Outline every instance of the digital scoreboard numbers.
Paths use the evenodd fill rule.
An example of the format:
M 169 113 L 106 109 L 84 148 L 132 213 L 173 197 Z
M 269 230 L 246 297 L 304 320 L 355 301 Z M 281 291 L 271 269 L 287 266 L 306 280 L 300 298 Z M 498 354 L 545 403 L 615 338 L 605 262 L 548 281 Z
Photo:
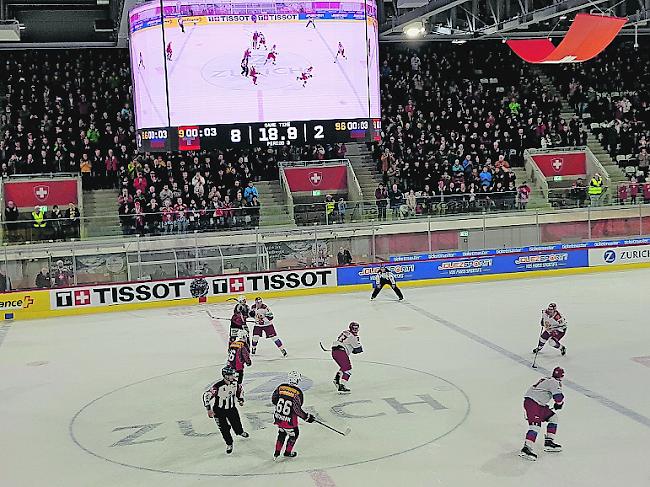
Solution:
M 251 11 L 251 5 L 244 2 L 197 0 L 165 1 L 162 16 L 159 0 L 135 6 L 129 13 L 131 62 L 138 148 L 143 152 L 178 150 L 187 151 L 233 147 L 276 147 L 376 140 L 380 132 L 378 40 L 375 0 L 359 0 L 346 3 L 328 3 L 299 0 L 286 3 L 260 1 L 259 12 Z
M 252 146 L 261 147 L 278 147 L 307 144 L 312 145 L 343 142 L 373 140 L 381 128 L 380 120 L 357 119 L 348 121 L 268 122 L 263 123 L 205 126 L 182 126 L 177 128 L 177 140 L 171 142 L 171 147 L 180 151 L 205 150 L 224 148 Z

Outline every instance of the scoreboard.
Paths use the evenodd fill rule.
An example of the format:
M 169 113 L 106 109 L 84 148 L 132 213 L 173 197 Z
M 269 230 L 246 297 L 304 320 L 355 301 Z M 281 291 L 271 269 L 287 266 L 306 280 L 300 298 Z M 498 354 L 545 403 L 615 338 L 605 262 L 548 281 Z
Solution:
M 140 4 L 129 12 L 131 63 L 135 106 L 137 147 L 142 152 L 211 149 L 252 146 L 275 147 L 294 145 L 376 140 L 381 130 L 376 6 L 373 0 L 358 0 L 346 3 L 329 3 L 305 1 L 247 3 L 243 0 L 166 0 Z
M 342 142 L 375 140 L 381 130 L 381 120 L 356 119 L 334 121 L 330 120 L 320 121 L 297 122 L 293 121 L 224 125 L 200 126 L 199 125 L 151 129 L 140 129 L 137 133 L 137 144 L 139 149 L 144 152 L 173 151 L 183 151 L 253 146 L 272 147 L 307 144 L 311 145 Z

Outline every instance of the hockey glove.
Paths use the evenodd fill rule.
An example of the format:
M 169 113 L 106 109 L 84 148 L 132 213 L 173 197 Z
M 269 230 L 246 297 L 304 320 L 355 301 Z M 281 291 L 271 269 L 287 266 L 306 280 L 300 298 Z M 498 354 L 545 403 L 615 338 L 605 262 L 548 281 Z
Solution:
M 308 414 L 306 420 L 304 420 L 308 423 L 312 423 L 316 420 L 315 419 L 314 415 L 310 414 Z
M 238 403 L 241 407 L 242 406 L 244 405 L 244 399 L 242 398 L 238 398 Z
M 362 347 L 361 346 L 359 347 L 353 348 L 352 353 L 355 354 L 362 353 L 363 351 Z
M 208 416 L 209 418 L 213 418 L 214 417 L 214 413 L 212 409 L 208 409 Z
M 555 403 L 553 407 L 555 409 L 553 410 L 558 410 L 562 409 L 563 405 L 563 403 Z

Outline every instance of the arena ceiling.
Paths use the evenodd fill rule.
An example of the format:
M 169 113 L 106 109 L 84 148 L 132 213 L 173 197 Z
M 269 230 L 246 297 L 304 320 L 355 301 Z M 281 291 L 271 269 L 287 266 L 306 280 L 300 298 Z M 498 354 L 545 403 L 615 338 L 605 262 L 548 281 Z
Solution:
M 459 42 L 483 39 L 506 39 L 520 37 L 560 37 L 565 34 L 576 13 L 587 12 L 630 17 L 622 34 L 649 34 L 650 0 L 411 0 L 378 0 L 380 16 L 380 41 L 385 42 L 426 41 L 452 41 Z M 0 48 L 93 46 L 126 46 L 128 37 L 126 15 L 129 9 L 145 0 L 0 0 L 0 24 L 10 25 L 19 34 L 20 42 L 2 42 L 6 37 L 0 34 Z
M 568 29 L 573 18 L 580 12 L 629 17 L 630 21 L 626 24 L 625 33 L 638 33 L 644 34 L 650 32 L 646 27 L 650 12 L 650 0 L 465 0 L 396 0 L 384 4 L 384 20 L 380 27 L 380 40 L 386 42 L 401 42 L 408 39 L 415 39 L 431 41 L 454 41 L 458 42 L 482 39 L 505 39 L 517 37 L 544 37 L 563 36 Z

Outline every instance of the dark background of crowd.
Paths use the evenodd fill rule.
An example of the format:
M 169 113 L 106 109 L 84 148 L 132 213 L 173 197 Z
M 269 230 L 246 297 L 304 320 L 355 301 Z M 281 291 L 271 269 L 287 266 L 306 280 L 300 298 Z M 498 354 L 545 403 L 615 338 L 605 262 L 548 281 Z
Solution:
M 258 223 L 260 195 L 248 183 L 277 178 L 277 161 L 345 157 L 345 146 L 209 151 L 140 156 L 136 150 L 129 61 L 127 50 L 99 50 L 0 51 L 0 83 L 0 175 L 64 172 L 81 173 L 84 191 L 110 187 L 119 190 L 118 206 L 124 233 L 151 233 L 254 225 Z M 434 201 L 443 198 L 453 210 L 524 208 L 530 188 L 516 179 L 510 168 L 520 166 L 525 148 L 585 144 L 587 134 L 579 118 L 564 121 L 560 116 L 561 104 L 540 81 L 535 67 L 522 62 L 504 46 L 492 42 L 455 45 L 429 42 L 414 49 L 397 44 L 381 45 L 381 84 L 383 139 L 371 149 L 387 187 L 376 194 L 395 211 L 404 208 L 411 213 L 430 212 Z M 650 113 L 647 86 L 650 73 L 650 51 L 645 44 L 637 50 L 619 41 L 590 63 L 549 67 L 578 113 L 590 112 L 593 121 L 609 125 L 599 132 L 612 155 L 630 154 L 639 172 L 629 173 L 632 183 L 648 174 L 647 142 L 650 138 Z M 612 87 L 627 92 L 618 97 L 611 95 Z M 45 219 L 57 218 L 50 211 Z M 63 238 L 76 231 L 66 230 Z
M 579 115 L 587 117 L 602 144 L 619 165 L 626 168 L 625 172 L 630 182 L 624 193 L 627 199 L 628 193 L 636 200 L 636 194 L 644 190 L 644 201 L 650 201 L 650 193 L 644 184 L 640 190 L 639 185 L 648 181 L 650 160 L 650 42 L 646 37 L 639 37 L 637 48 L 632 40 L 616 41 L 597 57 L 587 63 L 562 65 L 553 67 L 552 72 L 561 91 Z
M 530 189 L 527 185 L 518 183 L 510 167 L 523 165 L 523 151 L 528 148 L 577 145 L 586 143 L 587 134 L 582 124 L 576 120 L 565 120 L 560 117 L 561 101 L 551 95 L 547 87 L 543 86 L 533 67 L 524 63 L 507 49 L 493 43 L 473 43 L 459 46 L 442 43 L 427 43 L 416 50 L 396 44 L 384 45 L 380 72 L 384 136 L 382 142 L 374 147 L 373 156 L 384 178 L 389 205 L 396 209 L 413 192 L 418 202 L 417 211 L 428 212 L 434 202 L 445 201 L 452 210 L 525 208 Z

